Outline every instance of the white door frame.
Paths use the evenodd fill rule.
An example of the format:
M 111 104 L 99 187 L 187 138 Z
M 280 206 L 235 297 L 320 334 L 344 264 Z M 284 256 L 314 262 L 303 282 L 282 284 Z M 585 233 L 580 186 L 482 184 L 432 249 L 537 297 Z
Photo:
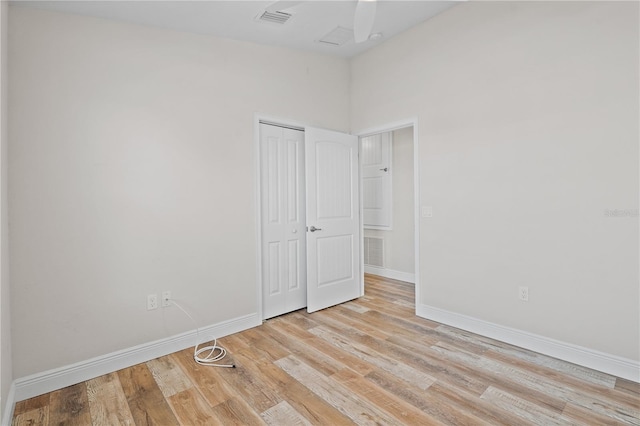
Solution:
M 287 127 L 303 131 L 308 125 L 293 121 L 256 113 L 254 116 L 254 186 L 255 190 L 254 199 L 256 215 L 255 214 L 256 243 L 256 268 L 257 274 L 256 278 L 257 286 L 257 314 L 262 322 L 264 319 L 263 301 L 262 258 L 262 231 L 261 192 L 261 167 L 260 144 L 260 122 L 283 127 Z
M 359 137 L 369 136 L 375 134 L 387 132 L 409 127 L 413 127 L 413 140 L 414 180 L 414 264 L 415 286 L 415 300 L 416 312 L 420 302 L 420 264 L 419 260 L 420 236 L 420 225 L 419 168 L 418 153 L 419 155 L 418 121 L 417 117 L 396 121 L 379 126 L 368 128 L 353 133 Z M 364 231 L 361 240 L 361 254 L 362 288 L 364 292 L 364 259 L 363 255 L 364 251 Z M 362 205 L 362 190 L 361 192 L 361 207 Z M 362 208 L 360 213 L 362 217 Z

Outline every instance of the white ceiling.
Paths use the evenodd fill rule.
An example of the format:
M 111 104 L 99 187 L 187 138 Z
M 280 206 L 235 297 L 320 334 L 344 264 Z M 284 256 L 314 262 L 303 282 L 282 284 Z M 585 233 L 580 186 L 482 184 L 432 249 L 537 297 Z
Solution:
M 294 5 L 285 11 L 293 15 L 285 25 L 256 21 L 257 17 L 275 1 L 226 0 L 175 1 L 151 0 L 125 1 L 105 1 L 95 0 L 71 1 L 55 0 L 45 1 L 15 0 L 10 3 L 16 5 L 41 8 L 68 13 L 91 16 L 171 29 L 259 43 L 286 47 L 346 57 L 355 56 L 405 30 L 434 16 L 455 5 L 456 1 L 404 0 L 378 0 L 376 17 L 372 33 L 380 32 L 384 36 L 378 40 L 370 40 L 357 44 L 352 40 L 341 46 L 332 46 L 316 41 L 338 26 L 352 29 L 357 0 L 331 0 L 307 1 Z

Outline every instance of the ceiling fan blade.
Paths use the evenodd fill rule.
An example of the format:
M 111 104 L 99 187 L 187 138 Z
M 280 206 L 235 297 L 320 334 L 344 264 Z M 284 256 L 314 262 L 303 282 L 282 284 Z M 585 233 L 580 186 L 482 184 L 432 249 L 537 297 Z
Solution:
M 354 22 L 354 39 L 357 44 L 368 40 L 370 34 L 374 24 L 377 5 L 376 0 L 359 0 L 356 7 Z
M 304 0 L 280 0 L 273 3 L 265 9 L 268 12 L 273 13 L 278 11 L 282 11 L 293 7 L 299 5 L 297 4 L 303 3 Z

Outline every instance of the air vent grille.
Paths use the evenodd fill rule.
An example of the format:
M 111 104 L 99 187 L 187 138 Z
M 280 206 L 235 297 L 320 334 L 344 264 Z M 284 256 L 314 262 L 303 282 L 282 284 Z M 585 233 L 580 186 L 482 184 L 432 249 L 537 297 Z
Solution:
M 277 11 L 273 12 L 265 11 L 258 19 L 258 20 L 266 22 L 274 23 L 279 24 L 285 24 L 293 15 L 283 12 Z
M 353 38 L 353 30 L 338 26 L 330 32 L 318 40 L 318 42 L 335 46 L 342 46 Z
M 366 265 L 384 268 L 384 239 L 379 237 L 364 237 L 364 264 Z

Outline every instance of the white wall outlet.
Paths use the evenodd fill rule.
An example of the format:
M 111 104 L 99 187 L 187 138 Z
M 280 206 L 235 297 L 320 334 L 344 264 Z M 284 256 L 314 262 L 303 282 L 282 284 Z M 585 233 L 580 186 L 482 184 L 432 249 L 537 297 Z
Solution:
M 161 306 L 164 307 L 170 306 L 171 294 L 171 292 L 169 291 L 163 291 L 162 294 Z
M 432 206 L 422 206 L 421 211 L 421 216 L 424 218 L 428 218 L 433 217 L 433 210 Z
M 519 289 L 518 296 L 520 300 L 524 301 L 528 301 L 528 287 L 522 286 L 520 286 Z
M 153 310 L 158 308 L 158 302 L 157 295 L 155 294 L 151 294 L 147 295 L 147 310 Z

